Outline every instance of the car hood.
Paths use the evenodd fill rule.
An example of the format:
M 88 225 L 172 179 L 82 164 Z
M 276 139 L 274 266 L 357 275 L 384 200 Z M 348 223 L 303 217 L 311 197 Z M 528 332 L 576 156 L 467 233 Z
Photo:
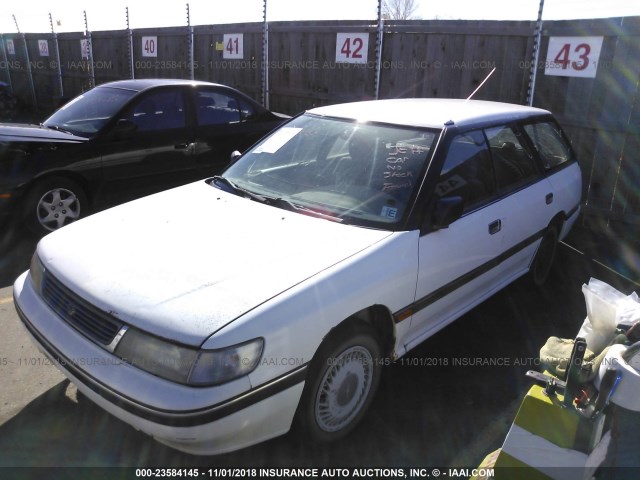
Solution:
M 199 345 L 214 332 L 255 307 L 275 297 L 303 281 L 389 236 L 390 232 L 351 226 L 275 208 L 219 190 L 202 181 L 138 200 L 95 215 L 50 234 L 40 242 L 38 250 L 42 263 L 64 284 L 96 306 L 127 323 L 157 335 L 191 345 Z
M 73 135 L 69 133 L 48 128 L 39 125 L 27 124 L 0 124 L 0 142 L 12 141 L 29 142 L 50 142 L 73 143 L 80 143 L 85 142 L 89 139 Z

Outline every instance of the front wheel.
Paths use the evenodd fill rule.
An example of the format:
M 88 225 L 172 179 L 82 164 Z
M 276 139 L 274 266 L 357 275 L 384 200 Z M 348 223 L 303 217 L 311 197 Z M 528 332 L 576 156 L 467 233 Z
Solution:
M 313 440 L 321 442 L 329 442 L 343 437 L 349 433 L 363 417 L 371 402 L 379 383 L 381 350 L 374 329 L 365 323 L 342 326 L 323 343 L 313 359 L 297 415 L 298 427 Z
M 26 225 L 35 233 L 41 235 L 58 229 L 77 220 L 87 214 L 88 208 L 87 198 L 82 188 L 75 181 L 62 177 L 51 177 L 38 182 L 27 195 L 24 205 L 23 215 Z

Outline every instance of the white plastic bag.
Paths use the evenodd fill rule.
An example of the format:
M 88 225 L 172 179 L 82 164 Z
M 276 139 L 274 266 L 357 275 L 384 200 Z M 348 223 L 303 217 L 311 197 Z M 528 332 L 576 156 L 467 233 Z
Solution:
M 621 323 L 631 325 L 636 321 L 640 320 L 640 302 L 636 293 L 626 296 L 606 283 L 591 277 L 588 285 L 583 285 L 582 290 L 585 297 L 587 316 L 578 336 L 586 339 L 588 348 L 598 355 L 615 338 L 617 325 Z

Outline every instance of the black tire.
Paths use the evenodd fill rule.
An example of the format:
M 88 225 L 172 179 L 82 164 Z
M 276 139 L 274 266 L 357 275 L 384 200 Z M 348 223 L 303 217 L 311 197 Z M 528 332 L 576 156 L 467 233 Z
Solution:
M 312 360 L 296 417 L 296 430 L 307 438 L 317 442 L 328 442 L 340 439 L 350 433 L 364 415 L 370 405 L 379 384 L 381 372 L 381 349 L 374 329 L 363 321 L 338 327 L 322 344 Z
M 543 285 L 548 277 L 552 267 L 558 243 L 558 234 L 555 226 L 550 226 L 546 231 L 542 239 L 535 256 L 531 264 L 529 273 L 530 279 L 534 286 L 539 287 Z
M 88 199 L 82 187 L 76 182 L 68 178 L 56 176 L 46 178 L 37 182 L 28 193 L 23 204 L 23 218 L 26 225 L 31 231 L 38 235 L 43 235 L 69 224 L 88 214 Z

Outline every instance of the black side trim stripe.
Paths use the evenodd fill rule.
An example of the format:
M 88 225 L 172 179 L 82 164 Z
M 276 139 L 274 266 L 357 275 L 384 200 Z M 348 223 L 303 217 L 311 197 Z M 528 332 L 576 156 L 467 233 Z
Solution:
M 398 323 L 410 317 L 410 316 L 427 307 L 480 276 L 494 268 L 533 243 L 542 237 L 546 231 L 546 228 L 539 231 L 515 245 L 498 256 L 447 284 L 446 284 L 422 298 L 394 313 L 395 322 Z
M 579 209 L 580 207 L 580 203 L 578 203 L 567 213 L 563 216 L 565 216 L 565 220 L 567 220 L 573 216 Z
M 176 411 L 162 410 L 139 403 L 114 391 L 81 369 L 63 355 L 38 332 L 28 320 L 14 299 L 14 303 L 20 318 L 27 329 L 46 351 L 58 364 L 63 370 L 67 371 L 86 386 L 106 400 L 124 410 L 146 420 L 163 425 L 181 427 L 196 426 L 212 422 L 233 414 L 298 384 L 304 381 L 308 364 L 303 365 L 275 379 L 267 384 L 262 385 L 236 397 L 216 405 L 196 410 L 184 411 Z
M 542 237 L 547 232 L 545 228 L 512 247 L 497 257 L 449 283 L 432 292 L 424 297 L 405 307 L 393 314 L 395 323 L 399 323 L 421 310 L 427 307 L 471 281 L 495 267 Z M 563 215 L 566 222 L 570 218 L 580 209 L 580 203 L 577 203 L 571 210 Z

